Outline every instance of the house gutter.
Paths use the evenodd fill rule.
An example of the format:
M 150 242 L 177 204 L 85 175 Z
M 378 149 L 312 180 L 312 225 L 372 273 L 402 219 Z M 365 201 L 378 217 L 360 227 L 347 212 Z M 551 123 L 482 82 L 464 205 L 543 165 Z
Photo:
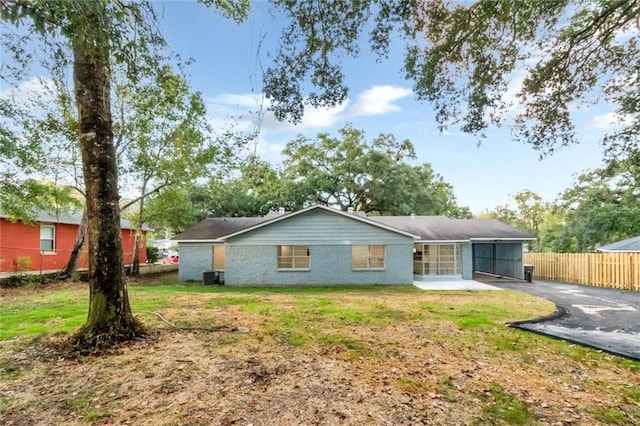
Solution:
M 179 243 L 223 243 L 226 241 L 223 239 L 195 239 L 191 240 L 170 240 Z
M 538 239 L 534 237 L 504 238 L 497 238 L 493 237 L 495 238 L 470 238 L 469 241 L 474 242 L 474 241 L 478 241 L 483 242 L 481 241 L 491 242 L 512 241 L 516 242 L 521 241 L 533 241 Z

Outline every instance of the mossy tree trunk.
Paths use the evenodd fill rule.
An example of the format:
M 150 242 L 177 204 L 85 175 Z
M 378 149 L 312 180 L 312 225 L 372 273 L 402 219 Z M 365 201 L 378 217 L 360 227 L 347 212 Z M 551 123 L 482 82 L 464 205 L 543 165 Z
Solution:
M 110 79 L 109 30 L 103 18 L 107 15 L 88 7 L 83 28 L 83 37 L 75 40 L 73 45 L 75 94 L 78 111 L 79 144 L 82 156 L 86 193 L 86 203 L 89 269 L 90 303 L 87 322 L 75 336 L 75 342 L 80 350 L 93 352 L 106 348 L 117 342 L 130 340 L 144 333 L 132 314 L 128 298 L 123 259 L 122 239 L 120 228 L 120 212 L 117 182 L 117 169 L 110 106 Z

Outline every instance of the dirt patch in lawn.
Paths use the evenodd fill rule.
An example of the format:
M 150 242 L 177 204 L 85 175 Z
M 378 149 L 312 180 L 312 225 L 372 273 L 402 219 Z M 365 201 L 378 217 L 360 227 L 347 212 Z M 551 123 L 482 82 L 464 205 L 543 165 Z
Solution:
M 71 360 L 60 358 L 47 344 L 64 337 L 50 334 L 35 340 L 19 339 L 0 342 L 0 423 L 11 425 L 51 424 L 220 425 L 256 425 L 293 424 L 326 425 L 503 424 L 640 424 L 639 364 L 503 326 L 502 318 L 474 323 L 460 320 L 474 316 L 463 308 L 489 310 L 493 303 L 497 312 L 508 299 L 513 305 L 548 310 L 549 306 L 531 297 L 508 292 L 454 293 L 399 292 L 369 294 L 362 291 L 333 294 L 245 294 L 239 293 L 177 294 L 173 307 L 157 310 L 164 318 L 186 327 L 227 326 L 221 331 L 175 329 L 148 312 L 136 313 L 154 331 L 149 339 L 118 348 L 107 356 Z

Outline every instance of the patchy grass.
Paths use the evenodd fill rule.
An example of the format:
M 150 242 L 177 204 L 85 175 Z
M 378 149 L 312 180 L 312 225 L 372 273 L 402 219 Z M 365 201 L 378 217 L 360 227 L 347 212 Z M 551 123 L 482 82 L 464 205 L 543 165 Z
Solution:
M 640 424 L 640 363 L 508 327 L 504 323 L 550 314 L 555 306 L 540 299 L 516 292 L 425 292 L 411 286 L 265 287 L 246 288 L 210 287 L 194 283 L 177 283 L 175 274 L 132 281 L 128 287 L 133 311 L 152 332 L 148 340 L 120 347 L 108 355 L 75 360 L 60 359 L 50 345 L 65 338 L 85 321 L 88 295 L 85 283 L 0 290 L 0 424 L 255 424 L 480 424 Z
M 496 382 L 492 382 L 489 387 L 478 394 L 480 399 L 485 402 L 484 412 L 486 416 L 482 418 L 482 424 L 488 421 L 492 424 L 504 423 L 518 425 L 522 425 L 530 423 L 534 418 L 534 413 L 532 409 L 527 406 L 516 396 L 511 394 L 502 387 L 502 385 Z

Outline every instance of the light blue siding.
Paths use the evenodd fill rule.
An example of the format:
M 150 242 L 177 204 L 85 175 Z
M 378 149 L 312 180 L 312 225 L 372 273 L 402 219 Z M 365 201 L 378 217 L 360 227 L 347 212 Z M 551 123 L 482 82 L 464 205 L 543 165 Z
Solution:
M 404 235 L 361 222 L 354 218 L 347 217 L 322 210 L 313 210 L 257 229 L 228 239 L 226 243 L 227 250 L 225 280 L 226 285 L 266 285 L 271 284 L 284 285 L 307 284 L 317 285 L 330 284 L 412 284 L 412 238 Z M 378 244 L 385 245 L 385 270 L 352 270 L 352 251 L 353 244 Z M 277 270 L 277 245 L 308 245 L 310 253 L 310 269 L 305 271 L 295 271 Z
M 347 217 L 322 210 L 313 210 L 241 234 L 226 240 L 225 285 L 286 285 L 307 284 L 314 285 L 337 284 L 409 284 L 413 282 L 412 259 L 413 238 Z M 212 243 L 179 243 L 180 253 L 179 280 L 202 280 L 203 272 L 212 270 Z M 385 245 L 385 266 L 383 270 L 352 270 L 352 248 L 354 244 Z M 277 259 L 277 245 L 309 245 L 310 270 L 278 270 Z
M 315 245 L 310 242 L 310 269 L 303 271 L 295 271 L 277 270 L 277 247 L 265 245 L 227 245 L 227 251 L 225 281 L 225 285 L 288 285 L 307 284 L 314 285 L 337 284 L 410 284 L 414 281 L 411 268 L 412 256 L 412 242 L 409 238 L 405 244 L 385 245 L 385 270 L 352 270 L 351 257 L 351 246 L 342 244 L 336 245 Z
M 179 255 L 179 281 L 195 280 L 199 281 L 203 279 L 203 272 L 209 271 L 213 271 L 212 258 L 212 243 L 184 243 L 180 242 L 178 245 Z
M 472 247 L 471 243 L 467 242 L 461 244 L 462 269 L 462 279 L 473 279 L 473 260 Z
M 298 244 L 311 245 L 392 244 L 412 242 L 411 238 L 376 226 L 361 222 L 356 219 L 323 210 L 314 210 L 270 224 L 252 231 L 227 239 L 227 245 L 248 245 L 252 246 L 265 245 L 294 245 Z

